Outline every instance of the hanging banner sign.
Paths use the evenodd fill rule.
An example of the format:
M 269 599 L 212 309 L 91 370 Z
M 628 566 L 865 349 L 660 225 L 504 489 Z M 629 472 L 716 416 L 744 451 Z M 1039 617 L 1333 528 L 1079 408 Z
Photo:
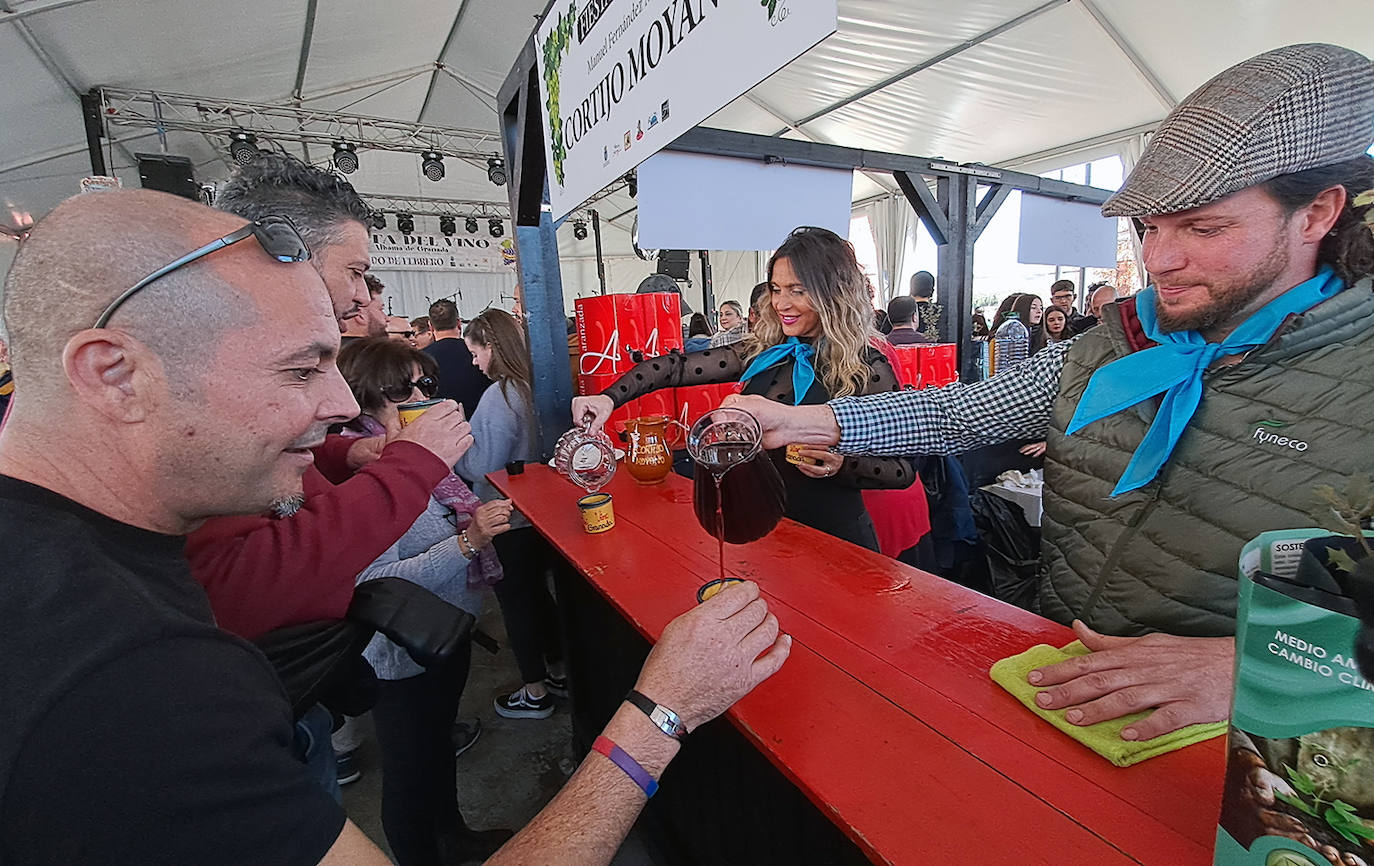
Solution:
M 553 219 L 561 218 L 597 192 L 835 31 L 838 0 L 557 0 L 537 30 L 536 41 L 544 107 L 546 156 Z
M 510 238 L 471 237 L 415 234 L 408 235 L 373 232 L 371 239 L 370 265 L 373 269 L 384 270 L 449 271 L 500 273 L 513 271 L 515 260 L 514 241 Z

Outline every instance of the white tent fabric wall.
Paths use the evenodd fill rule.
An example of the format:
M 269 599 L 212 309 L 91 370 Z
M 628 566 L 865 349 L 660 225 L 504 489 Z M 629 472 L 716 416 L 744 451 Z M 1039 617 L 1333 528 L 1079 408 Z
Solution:
M 1122 142 L 1119 151 L 1123 166 L 1123 175 L 1129 175 L 1142 155 L 1148 141 L 1148 135 L 1143 133 L 1132 137 Z M 1140 236 L 1133 230 L 1130 235 L 1132 250 L 1134 255 L 1137 273 L 1142 274 L 1146 273 L 1143 263 L 1143 249 Z
M 866 204 L 854 210 L 855 215 L 863 213 L 868 215 L 873 233 L 881 284 L 877 286 L 877 301 L 881 303 L 907 290 L 901 279 L 905 269 L 905 262 L 909 235 L 917 221 L 916 213 L 901 195 L 892 195 Z

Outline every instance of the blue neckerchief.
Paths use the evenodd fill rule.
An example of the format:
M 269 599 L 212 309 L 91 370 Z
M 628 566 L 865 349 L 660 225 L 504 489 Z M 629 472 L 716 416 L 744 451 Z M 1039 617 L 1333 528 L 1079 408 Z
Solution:
M 814 354 L 814 346 L 802 342 L 796 337 L 789 337 L 784 342 L 766 349 L 753 359 L 740 380 L 746 381 L 765 370 L 784 363 L 789 359 L 795 360 L 792 374 L 794 393 L 794 405 L 799 405 L 815 380 L 815 372 L 811 359 Z
M 1114 496 L 1139 488 L 1153 480 L 1167 461 L 1202 400 L 1204 371 L 1220 356 L 1246 352 L 1267 342 L 1290 315 L 1303 313 L 1345 288 L 1329 266 L 1323 266 L 1316 276 L 1300 284 L 1255 312 L 1221 343 L 1209 343 L 1196 331 L 1161 333 L 1156 317 L 1154 288 L 1150 286 L 1136 296 L 1136 313 L 1146 337 L 1160 345 L 1132 353 L 1097 370 L 1092 376 L 1066 431 L 1071 435 L 1091 423 L 1131 407 L 1152 396 L 1164 393 L 1158 412 L 1112 492 Z

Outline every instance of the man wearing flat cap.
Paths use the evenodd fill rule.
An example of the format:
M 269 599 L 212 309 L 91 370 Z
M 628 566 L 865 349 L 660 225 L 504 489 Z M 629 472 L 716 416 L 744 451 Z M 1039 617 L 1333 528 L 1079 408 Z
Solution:
M 1144 740 L 1190 724 L 1227 718 L 1236 621 L 1237 565 L 1241 545 L 1263 531 L 1309 525 L 1314 484 L 1343 485 L 1345 476 L 1369 472 L 1374 458 L 1374 208 L 1354 199 L 1374 186 L 1374 63 L 1356 52 L 1333 45 L 1304 43 L 1267 52 L 1224 71 L 1189 96 L 1165 119 L 1122 188 L 1102 208 L 1105 217 L 1134 217 L 1144 228 L 1144 262 L 1153 284 L 1138 295 L 1103 308 L 1103 325 L 982 383 L 836 400 L 818 407 L 784 407 L 755 397 L 729 401 L 756 413 L 766 428 L 766 446 L 803 441 L 866 454 L 956 453 L 1011 439 L 1047 439 L 1039 612 L 1073 627 L 1093 654 L 1031 672 L 1043 708 L 1066 709 L 1069 722 L 1087 725 L 1157 706 L 1155 713 L 1122 729 L 1124 740 Z

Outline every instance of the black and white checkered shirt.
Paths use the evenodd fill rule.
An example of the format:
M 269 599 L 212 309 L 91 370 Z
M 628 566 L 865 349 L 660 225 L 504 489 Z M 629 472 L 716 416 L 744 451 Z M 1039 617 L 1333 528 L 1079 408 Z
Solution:
M 891 455 L 928 454 L 954 454 L 1013 439 L 1044 439 L 1068 349 L 1077 340 L 1069 340 L 1046 347 L 1026 361 L 984 381 L 972 384 L 954 383 L 945 387 L 841 398 L 829 402 L 842 433 L 837 449 L 844 453 Z

